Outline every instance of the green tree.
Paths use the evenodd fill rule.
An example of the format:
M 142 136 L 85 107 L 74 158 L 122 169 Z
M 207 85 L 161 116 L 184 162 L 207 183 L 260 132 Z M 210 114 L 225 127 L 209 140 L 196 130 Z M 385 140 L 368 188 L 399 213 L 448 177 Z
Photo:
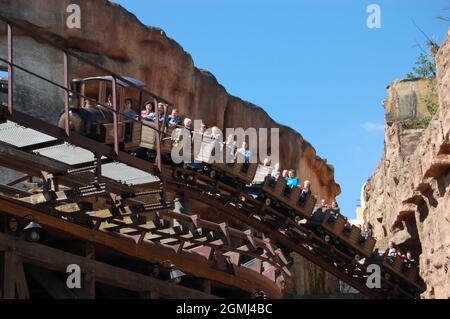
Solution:
M 413 72 L 409 72 L 406 77 L 410 79 L 419 78 L 423 78 L 428 77 L 432 78 L 436 76 L 436 68 L 435 57 L 440 47 L 437 42 L 434 36 L 430 37 L 413 21 L 413 22 L 416 27 L 422 34 L 426 38 L 425 45 L 427 49 L 426 51 L 417 40 L 415 45 L 422 51 L 416 61 L 416 65 L 413 69 Z
M 422 52 L 419 56 L 416 61 L 415 65 L 417 66 L 413 67 L 413 72 L 409 72 L 406 77 L 410 79 L 414 78 L 435 77 L 436 75 L 436 66 L 434 58 L 430 54 L 426 54 Z

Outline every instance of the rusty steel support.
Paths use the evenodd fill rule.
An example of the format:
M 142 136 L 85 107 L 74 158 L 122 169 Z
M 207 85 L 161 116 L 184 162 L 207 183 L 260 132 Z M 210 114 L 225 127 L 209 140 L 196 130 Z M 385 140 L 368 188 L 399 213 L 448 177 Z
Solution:
M 95 174 L 94 183 L 97 184 L 98 184 L 102 175 L 102 157 L 100 154 L 96 153 L 95 154 Z
M 69 79 L 68 60 L 68 56 L 66 51 L 63 52 L 64 66 L 64 85 L 67 89 L 68 90 L 64 90 L 64 103 L 65 121 L 64 126 L 67 137 L 68 136 L 70 135 L 70 126 L 69 105 L 69 93 L 68 89 L 70 89 L 69 84 Z
M 116 82 L 117 82 L 115 77 L 113 75 L 112 80 L 112 93 L 113 97 L 112 101 L 113 105 L 113 111 L 114 109 L 113 116 L 114 136 L 114 153 L 116 157 L 119 153 L 119 148 L 118 127 L 118 117 L 117 94 L 116 89 L 117 91 Z
M 156 145 L 157 151 L 156 164 L 158 171 L 159 175 L 161 173 L 162 165 L 161 144 L 162 136 L 161 131 L 160 114 L 158 106 L 158 99 L 154 97 L 154 103 L 156 110 Z
M 89 60 L 81 55 L 71 51 L 64 47 L 45 37 L 40 35 L 36 32 L 32 31 L 28 28 L 18 23 L 13 21 L 6 17 L 0 14 L 0 20 L 7 24 L 9 27 L 17 29 L 31 37 L 47 44 L 61 51 L 66 51 L 68 55 L 88 65 L 97 69 L 97 70 L 112 76 L 128 85 L 146 93 L 147 94 L 153 97 L 157 95 L 147 89 L 138 87 L 133 83 L 108 69 L 96 63 Z M 172 105 L 170 102 L 160 97 L 158 97 L 159 100 L 168 105 Z
M 158 100 L 155 96 L 154 100 L 154 104 L 156 109 L 156 151 L 157 153 L 155 162 L 156 162 L 157 175 L 158 175 L 161 181 L 161 197 L 164 201 L 165 197 L 165 183 L 162 172 L 162 139 L 164 136 L 166 110 L 164 110 L 163 122 L 161 126 L 160 117 L 161 115 L 159 111 L 158 102 L 159 104 Z
M 13 78 L 14 80 L 13 73 L 13 44 L 12 27 L 8 22 L 7 24 L 7 41 L 8 69 L 8 111 L 10 115 L 13 113 Z

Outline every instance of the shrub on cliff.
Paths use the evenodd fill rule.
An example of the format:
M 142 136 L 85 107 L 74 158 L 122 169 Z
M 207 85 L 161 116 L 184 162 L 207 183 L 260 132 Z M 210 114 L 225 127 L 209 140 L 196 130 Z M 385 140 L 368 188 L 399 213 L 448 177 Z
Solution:
M 434 37 L 430 38 L 424 34 L 427 37 L 426 46 L 428 49 L 427 53 L 418 42 L 417 45 L 422 51 L 417 59 L 415 63 L 417 65 L 413 68 L 413 72 L 409 72 L 407 75 L 407 79 L 423 78 L 430 77 L 436 77 L 436 69 L 435 56 L 439 50 L 439 46 L 436 41 Z
M 413 68 L 413 72 L 409 72 L 407 75 L 407 78 L 412 79 L 416 78 L 435 77 L 436 75 L 436 67 L 434 59 L 428 55 L 424 53 L 421 53 L 417 59 L 415 64 L 418 66 L 414 67 Z

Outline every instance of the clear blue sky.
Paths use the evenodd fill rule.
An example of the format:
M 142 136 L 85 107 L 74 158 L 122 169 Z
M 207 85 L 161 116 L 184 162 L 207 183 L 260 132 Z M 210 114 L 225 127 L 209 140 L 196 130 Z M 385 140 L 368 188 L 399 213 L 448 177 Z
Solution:
M 346 216 L 353 217 L 361 187 L 377 166 L 383 150 L 383 110 L 381 106 L 386 94 L 386 86 L 395 79 L 402 78 L 410 70 L 420 52 L 414 41 L 424 42 L 425 38 L 414 26 L 412 19 L 429 35 L 435 35 L 439 43 L 444 39 L 449 23 L 435 18 L 449 12 L 441 9 L 450 7 L 450 0 L 387 0 L 383 1 L 337 0 L 213 0 L 121 0 L 117 2 L 136 15 L 143 23 L 164 29 L 168 36 L 176 40 L 193 58 L 196 66 L 212 72 L 228 92 L 263 107 L 275 120 L 299 131 L 316 149 L 319 155 L 335 166 L 335 177 L 342 189 L 342 194 L 337 198 Z M 381 6 L 381 29 L 369 29 L 366 25 L 366 8 L 371 2 Z

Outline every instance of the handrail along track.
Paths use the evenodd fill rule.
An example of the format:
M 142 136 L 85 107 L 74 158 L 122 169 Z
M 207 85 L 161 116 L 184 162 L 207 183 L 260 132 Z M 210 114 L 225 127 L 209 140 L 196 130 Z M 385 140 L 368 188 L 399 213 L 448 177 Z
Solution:
M 229 213 L 250 227 L 263 233 L 275 242 L 283 245 L 286 250 L 296 252 L 323 268 L 345 282 L 359 290 L 368 297 L 375 298 L 394 296 L 414 297 L 416 293 L 411 293 L 403 289 L 383 278 L 385 289 L 370 289 L 364 284 L 367 274 L 365 266 L 324 240 L 313 231 L 300 224 L 294 216 L 280 212 L 275 208 L 252 199 L 242 193 L 242 189 L 220 183 L 197 172 L 174 165 L 163 165 L 161 142 L 165 133 L 158 120 L 155 125 L 147 125 L 156 132 L 156 151 L 157 155 L 155 165 L 120 150 L 119 140 L 118 117 L 121 113 L 118 108 L 115 92 L 118 80 L 123 82 L 143 93 L 147 94 L 154 98 L 155 105 L 162 102 L 168 105 L 173 105 L 149 91 L 67 49 L 62 47 L 39 35 L 24 28 L 19 24 L 0 15 L 0 20 L 4 21 L 7 26 L 8 59 L 0 58 L 8 67 L 8 102 L 6 106 L 1 106 L 0 117 L 34 129 L 48 135 L 84 148 L 93 152 L 97 158 L 104 156 L 159 176 L 163 185 L 163 189 L 180 192 L 203 201 L 223 212 Z M 109 108 L 113 113 L 114 141 L 113 146 L 104 145 L 70 130 L 69 103 L 69 94 L 75 94 L 86 99 L 90 98 L 70 89 L 69 84 L 68 56 L 81 60 L 112 77 L 113 98 L 112 108 L 97 101 L 97 104 Z M 16 68 L 64 90 L 64 112 L 66 116 L 64 129 L 54 126 L 14 109 L 13 98 L 14 69 Z M 13 28 L 17 28 L 32 37 L 62 51 L 64 59 L 64 86 L 60 85 L 14 63 L 13 54 Z M 116 226 L 130 227 L 138 232 L 144 230 L 139 225 L 132 223 L 123 223 L 116 221 Z M 313 206 L 301 212 L 302 218 L 310 218 Z M 292 203 L 287 203 L 288 212 L 292 211 Z M 246 179 L 246 176 L 234 176 L 239 180 Z M 269 217 L 259 216 L 260 211 Z M 218 242 L 220 247 L 224 242 Z M 202 183 L 196 184 L 200 179 Z M 243 195 L 247 200 L 243 201 Z

